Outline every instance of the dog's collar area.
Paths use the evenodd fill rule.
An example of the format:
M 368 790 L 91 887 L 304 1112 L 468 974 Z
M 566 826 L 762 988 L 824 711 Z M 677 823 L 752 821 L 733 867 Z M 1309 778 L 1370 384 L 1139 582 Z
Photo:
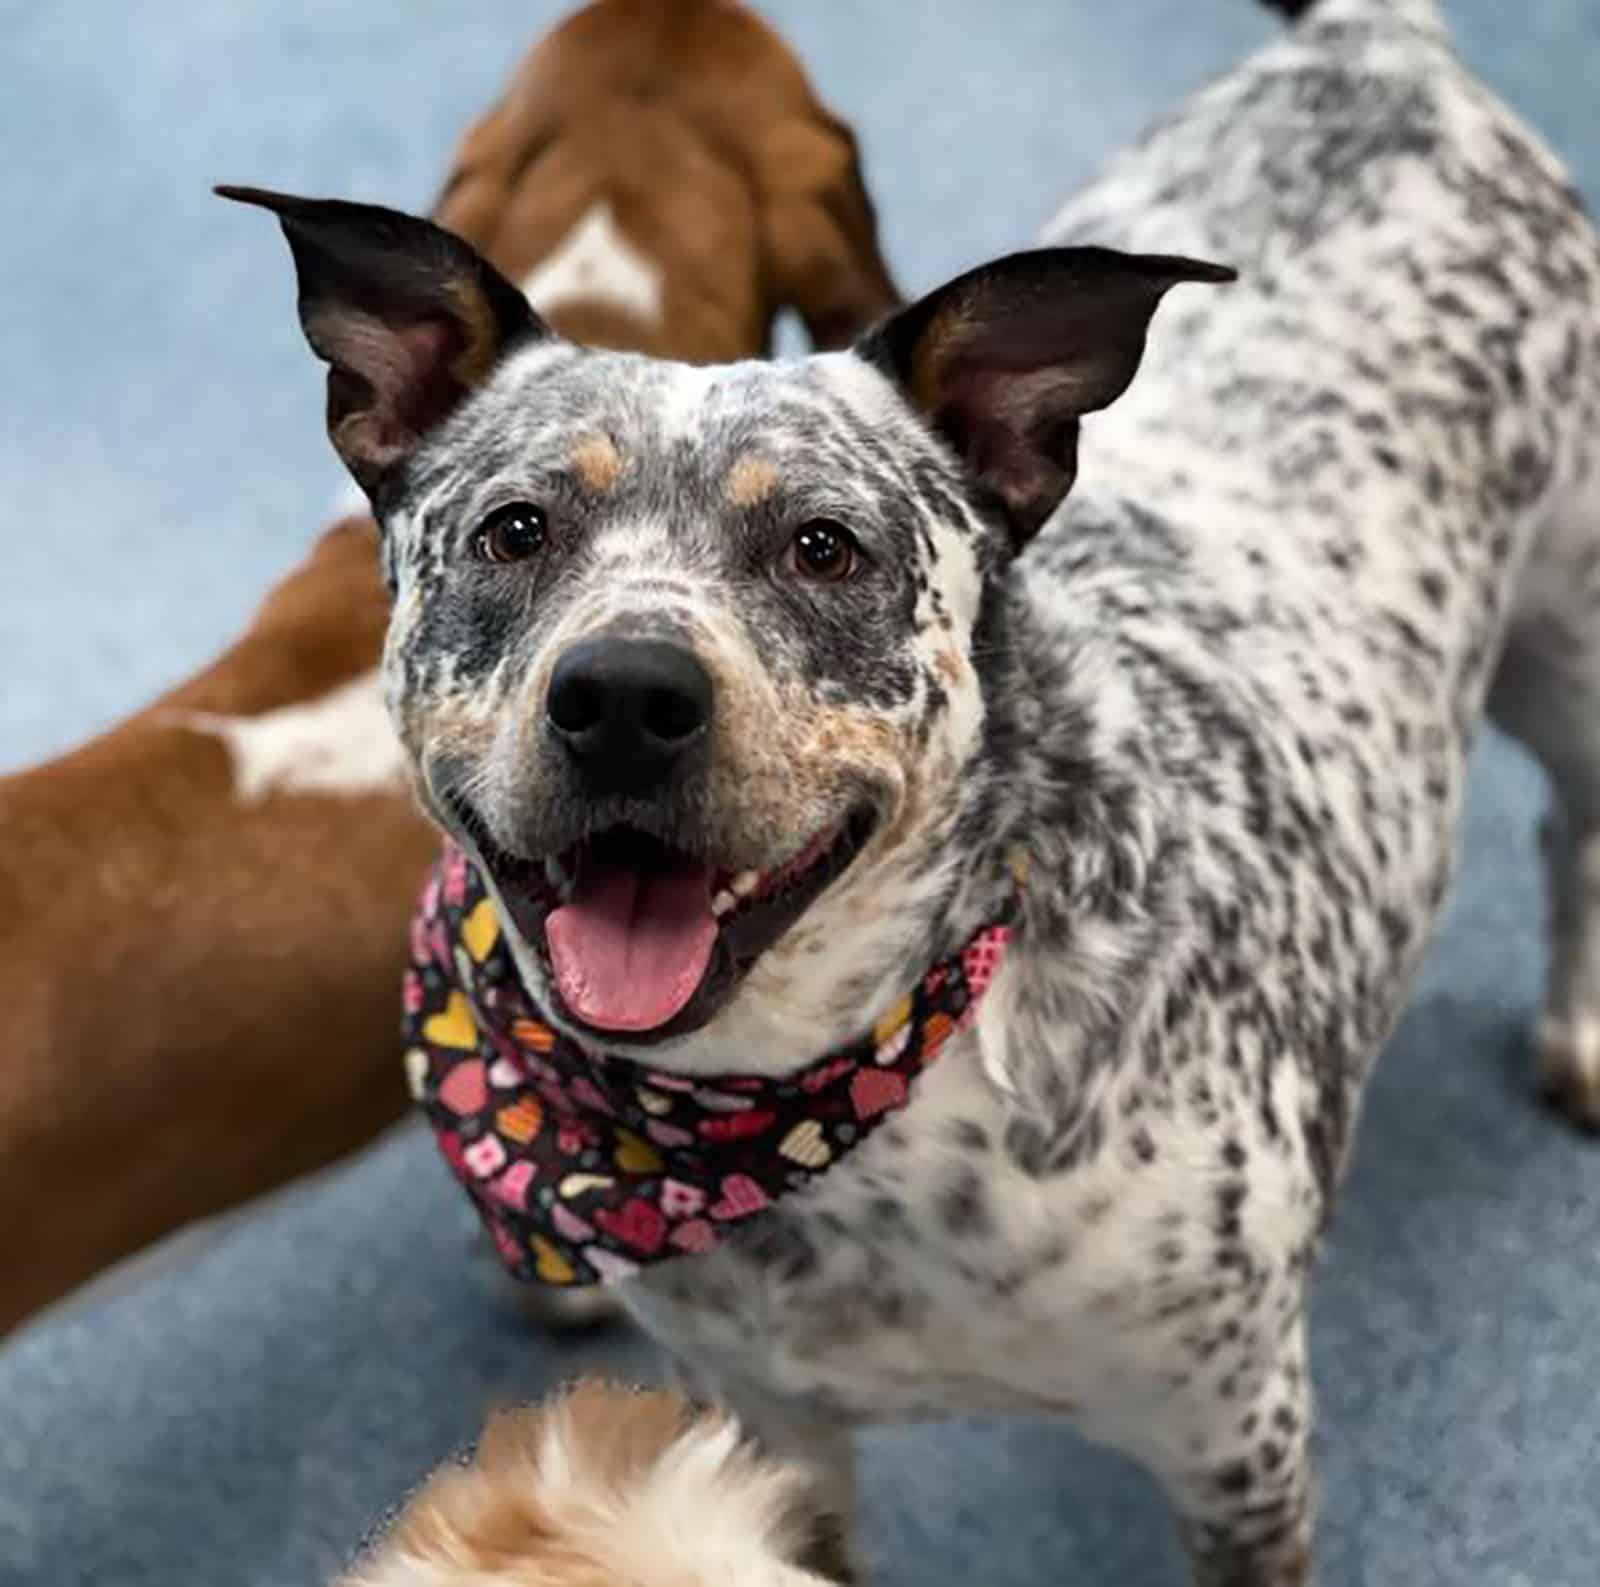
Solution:
M 483 880 L 453 845 L 435 868 L 413 923 L 411 963 L 403 987 L 408 1076 L 450 1167 L 472 1198 L 507 1268 L 518 1278 L 564 1286 L 612 1282 L 661 1260 L 708 1251 L 735 1229 L 825 1172 L 909 1101 L 914 1080 L 973 1017 L 1011 935 L 1004 923 L 984 927 L 960 952 L 940 961 L 863 1037 L 780 1079 L 732 1076 L 693 1080 L 585 1050 L 548 1024 L 523 988 Z

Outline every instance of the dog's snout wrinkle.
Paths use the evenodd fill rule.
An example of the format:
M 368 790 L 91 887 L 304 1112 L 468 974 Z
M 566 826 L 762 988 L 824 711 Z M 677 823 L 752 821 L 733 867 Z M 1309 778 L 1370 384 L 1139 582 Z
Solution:
M 552 673 L 545 704 L 546 725 L 593 793 L 644 793 L 662 783 L 707 736 L 715 701 L 711 675 L 690 648 L 665 640 L 610 637 L 579 641 L 562 654 Z

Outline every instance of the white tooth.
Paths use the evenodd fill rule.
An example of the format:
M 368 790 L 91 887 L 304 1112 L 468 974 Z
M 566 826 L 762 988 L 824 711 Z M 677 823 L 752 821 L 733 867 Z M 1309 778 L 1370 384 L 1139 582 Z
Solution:
M 760 882 L 760 873 L 754 870 L 746 870 L 733 878 L 729 884 L 732 893 L 741 898 L 750 896 L 757 888 Z
M 731 912 L 735 906 L 736 901 L 732 893 L 725 888 L 719 891 L 712 900 L 711 909 L 714 916 L 719 918 Z

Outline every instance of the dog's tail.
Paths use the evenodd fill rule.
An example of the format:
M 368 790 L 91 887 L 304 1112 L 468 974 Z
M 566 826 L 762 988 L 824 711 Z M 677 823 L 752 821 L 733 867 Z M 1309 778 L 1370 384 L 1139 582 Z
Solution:
M 1263 4 L 1295 21 L 1312 13 L 1319 20 L 1372 20 L 1382 17 L 1432 31 L 1443 31 L 1444 25 L 1438 0 L 1262 0 Z

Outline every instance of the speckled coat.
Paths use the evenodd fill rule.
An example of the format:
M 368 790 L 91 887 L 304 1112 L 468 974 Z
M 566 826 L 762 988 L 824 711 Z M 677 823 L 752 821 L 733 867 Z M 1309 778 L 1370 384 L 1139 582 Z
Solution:
M 1176 261 L 1041 254 L 913 310 L 851 354 L 699 371 L 562 345 L 470 260 L 387 219 L 273 199 L 297 248 L 307 334 L 333 367 L 333 437 L 379 508 L 396 605 L 386 664 L 390 699 L 428 808 L 496 877 L 622 820 L 727 863 L 766 869 L 864 800 L 875 821 L 862 851 L 694 1030 L 640 1046 L 654 1065 L 692 1074 L 788 1072 L 866 1028 L 937 958 L 1014 905 L 1015 941 L 975 1024 L 920 1081 L 911 1105 L 821 1178 L 709 1255 L 667 1263 L 625 1286 L 627 1302 L 687 1368 L 779 1444 L 812 1460 L 848 1509 L 850 1429 L 865 1421 L 996 1410 L 1056 1413 L 1149 1466 L 1173 1498 L 1200 1582 L 1292 1587 L 1311 1573 L 1305 1283 L 1351 1144 L 1364 1077 L 1398 1014 L 1448 881 L 1470 737 L 1486 703 L 1550 765 L 1566 818 L 1549 845 L 1558 952 L 1540 1047 L 1544 1081 L 1580 1120 L 1600 1116 L 1600 773 L 1600 246 L 1556 162 L 1460 65 L 1428 0 L 1323 0 L 1287 35 L 1165 119 L 1059 215 L 1046 241 L 1224 261 L 1241 273 L 1232 287 Z M 552 667 L 568 645 L 595 633 L 667 634 L 692 648 L 715 682 L 717 711 L 696 777 L 666 792 L 592 798 L 539 726 Z M 446 376 L 419 388 L 420 340 L 375 356 L 386 304 L 413 305 L 425 275 L 451 275 L 462 318 Z M 847 523 L 861 555 L 856 578 L 821 589 L 787 576 L 796 523 Z M 507 500 L 543 503 L 549 532 L 515 569 L 473 563 L 472 528 Z M 518 969 L 560 1022 L 540 946 L 497 890 Z M 1026 349 L 1050 345 L 1069 366 L 1087 343 L 1121 349 L 1115 375 L 1020 368 Z M 1146 317 L 1171 286 L 1128 394 L 1101 413 L 1136 363 Z M 1105 284 L 1119 269 L 1143 308 L 1134 315 Z

